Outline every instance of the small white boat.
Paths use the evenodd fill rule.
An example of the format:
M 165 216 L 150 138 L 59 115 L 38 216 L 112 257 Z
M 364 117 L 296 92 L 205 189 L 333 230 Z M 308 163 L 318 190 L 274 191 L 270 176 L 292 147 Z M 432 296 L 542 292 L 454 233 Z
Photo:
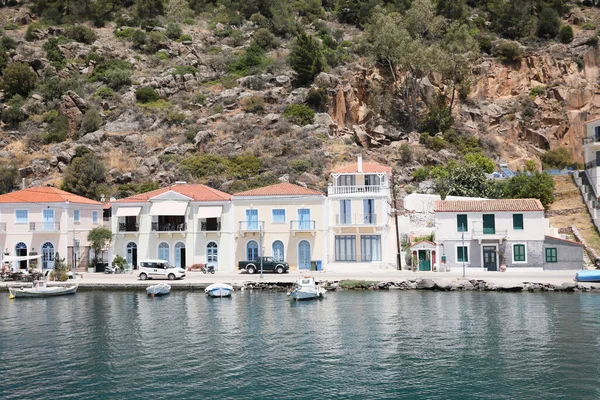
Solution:
M 312 276 L 305 276 L 297 280 L 292 291 L 288 293 L 294 300 L 304 300 L 311 299 L 322 298 L 327 289 L 319 287 Z
M 205 292 L 208 296 L 213 297 L 225 297 L 230 296 L 232 291 L 233 291 L 233 287 L 227 284 L 221 283 L 214 283 L 205 288 Z
M 148 295 L 151 296 L 158 296 L 170 294 L 171 286 L 165 283 L 161 283 L 159 284 L 149 286 L 146 290 Z
M 50 297 L 55 296 L 73 294 L 77 291 L 78 285 L 52 286 L 48 287 L 44 282 L 42 285 L 38 284 L 32 287 L 24 288 L 15 288 L 9 287 L 9 298 L 13 299 L 17 298 Z

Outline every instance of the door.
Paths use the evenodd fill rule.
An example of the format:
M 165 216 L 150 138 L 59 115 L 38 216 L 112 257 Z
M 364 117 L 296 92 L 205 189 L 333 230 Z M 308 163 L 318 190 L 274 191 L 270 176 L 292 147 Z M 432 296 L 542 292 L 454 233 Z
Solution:
M 306 240 L 302 240 L 298 246 L 298 265 L 299 269 L 302 269 L 306 270 L 310 269 L 311 251 L 310 243 Z
M 299 225 L 299 229 L 302 230 L 307 230 L 311 229 L 310 224 L 310 209 L 299 209 L 298 211 Z
M 419 271 L 430 271 L 431 269 L 430 251 L 426 250 L 419 250 L 418 252 L 419 264 Z
M 50 209 L 44 209 L 43 212 L 43 230 L 46 231 L 53 231 L 54 229 L 54 210 Z
M 495 234 L 495 215 L 493 214 L 484 214 L 483 217 L 483 234 Z
M 175 267 L 185 269 L 186 265 L 185 254 L 185 244 L 181 242 L 179 242 L 175 245 L 174 252 L 174 265 Z
M 374 224 L 375 222 L 375 208 L 374 199 L 364 199 L 363 202 L 363 223 L 366 224 Z
M 218 268 L 218 246 L 215 242 L 211 242 L 207 244 L 207 266 L 213 266 L 216 271 Z
M 18 257 L 26 257 L 27 255 L 27 246 L 24 242 L 19 242 L 15 247 L 15 255 Z M 26 269 L 27 267 L 27 260 L 17 261 L 17 267 L 20 269 Z
M 129 266 L 133 269 L 137 269 L 137 247 L 136 243 L 132 242 L 131 242 L 127 244 L 126 253 L 126 260 Z
M 252 240 L 247 243 L 247 261 L 255 261 L 257 260 L 259 255 L 258 252 L 258 244 L 256 241 Z
M 54 267 L 55 253 L 53 244 L 49 242 L 47 242 L 42 245 L 42 269 L 53 269 Z
M 351 218 L 351 201 L 349 200 L 340 200 L 340 218 L 339 220 L 342 225 L 350 224 Z
M 596 165 L 595 165 L 596 167 L 600 166 L 600 151 L 596 151 Z
M 484 262 L 483 263 L 484 268 L 487 268 L 488 271 L 496 271 L 498 270 L 497 266 L 496 249 L 494 246 L 484 246 L 483 249 L 483 258 Z

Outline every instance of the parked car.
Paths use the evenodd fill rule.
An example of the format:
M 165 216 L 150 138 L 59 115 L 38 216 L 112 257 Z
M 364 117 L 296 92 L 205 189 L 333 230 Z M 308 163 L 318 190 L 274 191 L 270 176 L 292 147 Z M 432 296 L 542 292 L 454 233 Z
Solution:
M 138 262 L 139 269 L 138 276 L 141 280 L 152 279 L 167 279 L 171 280 L 180 279 L 185 277 L 185 270 L 171 265 L 167 261 L 158 259 L 150 259 L 148 260 L 142 260 Z
M 269 271 L 274 272 L 281 274 L 289 271 L 289 264 L 286 262 L 274 259 L 273 257 L 259 257 L 255 260 L 249 261 L 240 261 L 238 265 L 238 269 L 247 271 L 248 274 L 253 274 L 261 270 L 261 259 L 262 261 L 262 270 L 265 272 Z

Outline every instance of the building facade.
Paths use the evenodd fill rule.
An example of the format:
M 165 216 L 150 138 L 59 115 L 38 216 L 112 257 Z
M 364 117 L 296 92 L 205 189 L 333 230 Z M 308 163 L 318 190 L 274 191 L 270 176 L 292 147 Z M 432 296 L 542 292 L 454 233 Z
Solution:
M 468 268 L 480 268 L 490 271 L 498 271 L 501 265 L 511 268 L 579 269 L 583 267 L 583 248 L 570 242 L 548 236 L 551 231 L 549 220 L 544 217 L 544 208 L 538 199 L 506 199 L 504 200 L 436 201 L 434 206 L 435 216 L 435 236 L 437 244 L 437 254 L 441 255 L 440 260 L 445 268 L 458 268 L 464 266 Z
M 332 170 L 328 191 L 327 208 L 329 233 L 328 248 L 328 260 L 327 264 L 329 269 L 350 269 L 360 267 L 374 268 L 389 267 L 395 268 L 397 251 L 395 233 L 391 216 L 391 193 L 390 188 L 391 168 L 380 164 L 362 161 L 362 157 L 358 155 L 358 162 Z
M 234 225 L 231 199 L 230 195 L 204 185 L 183 183 L 122 199 L 111 201 L 112 212 L 113 254 L 124 257 L 131 268 L 136 269 L 139 259 L 163 259 L 178 267 L 185 267 L 200 263 L 214 266 L 216 270 L 233 270 L 234 262 Z
M 260 256 L 270 256 L 289 263 L 291 269 L 310 270 L 312 262 L 321 261 L 322 267 L 326 260 L 327 219 L 325 214 L 326 198 L 322 192 L 285 182 L 269 186 L 233 194 L 235 229 L 235 261 L 253 260 Z
M 68 266 L 85 268 L 87 266 L 89 245 L 87 238 L 89 231 L 95 227 L 103 225 L 103 204 L 53 187 L 34 187 L 0 195 L 0 245 L 3 250 L 2 255 L 3 264 L 15 269 L 26 269 L 31 267 L 52 270 L 57 257 L 64 258 Z

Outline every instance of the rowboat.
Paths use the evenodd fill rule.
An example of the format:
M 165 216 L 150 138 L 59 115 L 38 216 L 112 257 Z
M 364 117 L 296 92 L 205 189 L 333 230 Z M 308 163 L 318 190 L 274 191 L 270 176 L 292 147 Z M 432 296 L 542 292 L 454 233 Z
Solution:
M 304 300 L 322 298 L 327 289 L 319 287 L 312 276 L 305 276 L 297 280 L 292 291 L 287 294 L 291 296 L 291 298 L 297 301 L 300 300 Z
M 600 270 L 583 270 L 576 273 L 576 281 L 581 282 L 600 282 Z
M 212 284 L 205 288 L 205 292 L 208 296 L 213 297 L 225 297 L 230 296 L 232 291 L 233 291 L 233 287 L 227 284 L 221 283 L 214 283 L 216 284 Z
M 77 291 L 78 285 L 52 286 L 49 287 L 44 284 L 41 285 L 37 284 L 33 287 L 29 288 L 17 288 L 9 287 L 9 298 L 13 299 L 16 298 L 50 297 L 55 296 L 73 294 Z
M 152 285 L 147 287 L 146 290 L 148 295 L 151 296 L 158 296 L 170 294 L 171 286 L 165 283 L 159 283 L 161 284 Z

